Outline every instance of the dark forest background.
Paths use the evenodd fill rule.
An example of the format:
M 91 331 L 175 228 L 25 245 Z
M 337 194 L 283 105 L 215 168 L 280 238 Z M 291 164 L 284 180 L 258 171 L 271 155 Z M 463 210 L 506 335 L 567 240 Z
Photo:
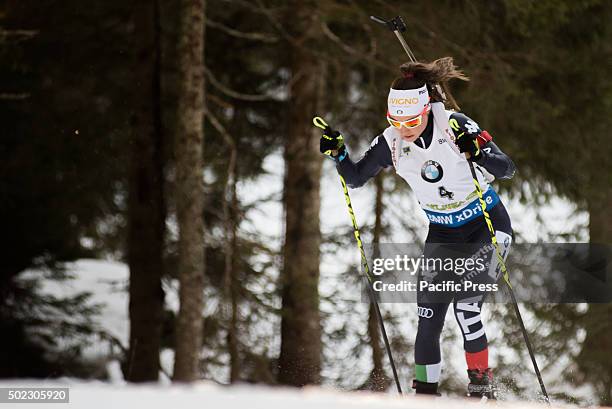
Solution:
M 106 377 L 99 363 L 82 359 L 80 343 L 61 349 L 56 337 L 93 335 L 96 310 L 86 303 L 88 293 L 65 299 L 40 295 L 26 271 L 45 270 L 44 280 L 67 281 L 66 263 L 85 258 L 125 261 L 130 270 L 130 341 L 116 352 L 127 381 L 157 381 L 161 348 L 177 350 L 173 379 L 296 385 L 325 383 L 380 391 L 390 386 L 388 366 L 371 310 L 351 316 L 361 327 L 330 325 L 332 315 L 352 311 L 351 304 L 340 304 L 333 293 L 319 293 L 320 261 L 342 249 L 354 250 L 348 217 L 343 228 L 325 231 L 328 215 L 320 214 L 322 181 L 337 179 L 318 151 L 318 136 L 310 121 L 315 113 L 334 121 L 356 153 L 386 126 L 383 105 L 389 84 L 406 58 L 394 35 L 369 21 L 369 15 L 402 16 L 407 25 L 406 37 L 418 59 L 429 61 L 450 54 L 472 81 L 450 86 L 462 109 L 487 129 L 520 169 L 513 181 L 496 185 L 503 193 L 534 209 L 560 195 L 588 214 L 587 236 L 592 243 L 612 243 L 611 191 L 612 63 L 612 2 L 597 0 L 351 1 L 274 1 L 270 0 L 144 1 L 6 0 L 0 3 L 0 202 L 2 264 L 0 278 L 0 377 Z M 609 304 L 575 305 L 522 305 L 548 332 L 532 332 L 544 370 L 560 356 L 568 357 L 553 396 L 572 402 L 574 388 L 589 386 L 593 401 L 612 406 L 612 308 Z M 370 215 L 358 215 L 366 242 L 383 242 L 390 237 L 393 200 L 411 194 L 395 176 L 387 173 L 370 183 L 374 198 Z M 500 305 L 491 313 L 504 330 L 500 338 L 521 357 L 520 363 L 501 362 L 496 372 L 519 396 L 529 390 L 514 377 L 534 379 L 511 309 Z M 281 156 L 284 178 L 279 192 L 254 203 L 242 199 L 238 190 L 266 176 L 264 160 Z M 284 211 L 275 222 L 284 225 L 281 246 L 248 228 L 250 211 L 268 203 L 281 203 Z M 352 339 L 349 357 L 366 357 L 370 375 L 349 386 L 335 370 L 350 361 L 328 352 L 344 339 Z M 402 315 L 387 309 L 393 347 L 410 374 L 413 333 L 405 331 Z M 163 282 L 181 282 L 181 310 L 177 313 L 165 306 Z M 578 230 L 555 235 L 540 232 L 543 240 L 577 241 Z M 340 264 L 337 275 L 357 284 L 354 265 Z M 416 226 L 407 221 L 403 228 L 417 240 Z M 460 391 L 463 385 L 449 382 L 448 387 Z M 223 379 L 213 376 L 222 367 Z

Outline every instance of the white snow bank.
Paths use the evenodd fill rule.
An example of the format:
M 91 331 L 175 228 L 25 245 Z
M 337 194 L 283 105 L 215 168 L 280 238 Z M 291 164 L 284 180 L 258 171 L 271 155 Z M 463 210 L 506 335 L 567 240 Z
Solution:
M 129 334 L 128 306 L 129 300 L 127 291 L 128 287 L 129 270 L 125 264 L 117 262 L 89 259 L 83 259 L 66 265 L 66 271 L 71 278 L 64 281 L 59 281 L 46 279 L 46 272 L 41 270 L 29 270 L 20 276 L 25 279 L 40 278 L 38 293 L 42 295 L 50 295 L 60 298 L 73 297 L 80 293 L 87 292 L 91 294 L 87 306 L 99 305 L 100 309 L 99 314 L 94 318 L 96 329 L 101 330 L 115 337 L 123 346 L 127 346 Z
M 411 394 L 401 397 L 397 396 L 364 392 L 343 392 L 314 387 L 299 389 L 277 388 L 246 385 L 226 387 L 206 382 L 183 386 L 151 384 L 142 386 L 110 384 L 99 382 L 80 382 L 70 379 L 51 381 L 1 381 L 0 387 L 69 387 L 70 404 L 54 404 L 54 409 L 63 407 L 92 409 L 125 408 L 167 409 L 172 408 L 251 409 L 316 409 L 322 408 L 345 409 L 390 409 L 394 408 L 413 409 L 429 409 L 440 407 L 451 409 L 465 409 L 482 407 L 481 403 L 467 398 L 459 399 L 417 397 Z M 494 402 L 495 406 L 500 408 L 527 409 L 560 408 L 564 406 L 550 406 L 529 402 Z M 40 407 L 35 404 L 22 404 L 18 405 L 20 409 Z

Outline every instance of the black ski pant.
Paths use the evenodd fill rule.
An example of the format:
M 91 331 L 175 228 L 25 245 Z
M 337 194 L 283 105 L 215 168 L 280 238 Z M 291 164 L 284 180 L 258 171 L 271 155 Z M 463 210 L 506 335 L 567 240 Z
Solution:
M 440 337 L 449 305 L 453 303 L 455 317 L 461 329 L 463 337 L 464 350 L 469 353 L 475 353 L 485 350 L 488 346 L 486 334 L 480 316 L 486 292 L 472 291 L 466 292 L 460 291 L 445 294 L 441 300 L 419 291 L 417 296 L 418 302 L 418 330 L 415 343 L 415 362 L 418 372 L 427 376 L 426 382 L 438 382 L 441 365 Z M 499 282 L 500 270 L 495 252 L 491 244 L 491 235 L 483 217 L 479 217 L 459 227 L 452 227 L 430 224 L 424 251 L 425 258 L 446 258 L 450 254 L 454 256 L 468 257 L 481 254 L 489 265 L 481 276 L 488 277 L 482 281 Z M 488 212 L 495 230 L 502 257 L 506 259 L 512 239 L 512 230 L 509 216 L 501 201 Z M 420 276 L 419 280 L 424 279 L 438 283 L 445 275 L 441 274 L 432 279 Z M 455 244 L 461 245 L 459 250 Z

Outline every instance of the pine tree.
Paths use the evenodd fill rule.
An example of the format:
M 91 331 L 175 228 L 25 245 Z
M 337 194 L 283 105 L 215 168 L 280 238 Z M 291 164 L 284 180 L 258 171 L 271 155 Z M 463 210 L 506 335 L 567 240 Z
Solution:
M 205 109 L 204 88 L 204 44 L 205 0 L 191 1 L 183 0 L 180 4 L 180 12 L 181 30 L 178 48 L 179 83 L 180 93 L 177 106 L 178 112 L 178 130 L 175 142 L 176 174 L 176 195 L 177 217 L 179 229 L 178 256 L 178 273 L 180 285 L 180 307 L 176 327 L 176 351 L 174 379 L 178 381 L 193 381 L 200 378 L 200 351 L 202 344 L 203 321 L 202 316 L 203 305 L 204 253 L 204 189 L 202 177 L 203 163 L 203 122 Z
M 290 90 L 289 108 L 287 118 L 289 124 L 285 147 L 286 174 L 284 183 L 285 237 L 281 280 L 282 302 L 281 343 L 278 380 L 283 384 L 299 386 L 320 383 L 321 357 L 321 335 L 318 286 L 319 282 L 319 248 L 320 242 L 319 219 L 319 181 L 321 174 L 321 156 L 318 151 L 318 135 L 312 130 L 311 115 L 318 110 L 317 102 L 322 97 L 321 90 L 325 75 L 321 62 L 305 47 L 313 41 L 315 19 L 313 2 L 297 1 L 289 7 L 294 43 L 290 45 L 291 73 L 293 78 Z
M 129 294 L 130 338 L 128 361 L 124 370 L 126 379 L 135 382 L 153 381 L 158 379 L 160 364 L 159 359 L 164 299 L 161 281 L 164 269 L 163 259 L 165 223 L 165 205 L 163 193 L 164 156 L 160 120 L 160 71 L 159 4 L 146 0 L 137 2 L 133 9 L 132 19 L 137 40 L 133 58 L 134 86 L 135 90 L 130 145 L 129 193 L 128 204 L 128 247 L 127 251 L 130 274 Z

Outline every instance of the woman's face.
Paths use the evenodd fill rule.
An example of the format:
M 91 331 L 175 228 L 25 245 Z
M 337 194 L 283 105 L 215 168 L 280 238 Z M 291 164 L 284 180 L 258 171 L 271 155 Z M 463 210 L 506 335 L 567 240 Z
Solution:
M 427 125 L 429 116 L 427 111 L 421 115 L 423 115 L 422 121 L 420 125 L 414 128 L 409 129 L 403 126 L 395 129 L 400 133 L 400 135 L 405 141 L 409 142 L 413 142 L 418 139 L 421 134 L 424 130 Z M 419 115 L 413 115 L 411 116 L 391 116 L 392 119 L 399 121 L 406 121 L 417 117 Z

